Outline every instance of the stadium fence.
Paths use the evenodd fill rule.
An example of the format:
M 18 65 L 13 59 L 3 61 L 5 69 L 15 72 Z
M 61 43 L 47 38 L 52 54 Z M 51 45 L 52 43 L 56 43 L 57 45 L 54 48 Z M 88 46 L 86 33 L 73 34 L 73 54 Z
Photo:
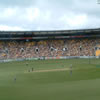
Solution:
M 6 62 L 19 61 L 32 60 L 43 60 L 56 59 L 81 59 L 79 58 L 83 59 L 82 58 L 86 59 L 90 59 L 95 58 L 96 59 L 100 58 L 99 56 L 67 56 L 63 57 L 43 57 L 31 58 L 17 59 L 10 59 L 0 60 L 0 63 Z

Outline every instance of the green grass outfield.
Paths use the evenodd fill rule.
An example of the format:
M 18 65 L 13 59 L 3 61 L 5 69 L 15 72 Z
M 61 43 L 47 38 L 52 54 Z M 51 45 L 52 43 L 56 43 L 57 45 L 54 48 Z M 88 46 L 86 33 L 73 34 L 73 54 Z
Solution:
M 100 59 L 90 59 L 92 60 L 86 59 L 69 59 L 65 60 L 44 60 L 32 61 L 14 62 L 4 63 L 0 63 L 0 100 L 100 100 Z M 74 65 L 73 66 L 72 76 L 70 73 L 70 70 L 57 70 L 57 71 L 54 69 L 69 69 L 70 64 Z M 32 72 L 28 72 L 28 71 L 33 68 L 34 68 L 34 71 Z M 16 78 L 16 83 L 14 80 L 15 76 Z M 41 72 L 36 72 L 39 71 Z M 41 71 L 42 69 L 42 73 Z

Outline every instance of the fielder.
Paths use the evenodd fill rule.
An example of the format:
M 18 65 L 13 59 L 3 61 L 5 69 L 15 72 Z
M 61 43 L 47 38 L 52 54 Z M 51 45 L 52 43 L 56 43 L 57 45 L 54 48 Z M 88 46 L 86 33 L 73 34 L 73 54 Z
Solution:
M 72 63 L 70 66 L 70 75 L 72 75 Z

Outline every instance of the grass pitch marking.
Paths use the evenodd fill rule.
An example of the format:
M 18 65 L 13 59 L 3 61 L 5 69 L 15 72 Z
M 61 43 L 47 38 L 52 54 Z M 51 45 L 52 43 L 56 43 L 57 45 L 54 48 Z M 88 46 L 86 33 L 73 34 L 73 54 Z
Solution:
M 33 71 L 29 72 L 25 72 L 28 73 L 32 73 L 45 72 L 50 72 L 63 71 L 70 70 L 70 68 L 64 68 L 62 69 L 55 69 L 43 70 L 35 70 L 32 72 Z

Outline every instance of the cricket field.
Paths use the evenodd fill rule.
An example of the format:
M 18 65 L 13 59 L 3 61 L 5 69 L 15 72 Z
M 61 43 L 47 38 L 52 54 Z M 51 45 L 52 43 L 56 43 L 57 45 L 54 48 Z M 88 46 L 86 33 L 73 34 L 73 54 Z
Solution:
M 38 60 L 28 61 L 16 62 L 0 63 L 0 100 L 100 100 L 100 59 L 68 59 L 64 60 Z M 69 67 L 72 66 L 72 68 Z

